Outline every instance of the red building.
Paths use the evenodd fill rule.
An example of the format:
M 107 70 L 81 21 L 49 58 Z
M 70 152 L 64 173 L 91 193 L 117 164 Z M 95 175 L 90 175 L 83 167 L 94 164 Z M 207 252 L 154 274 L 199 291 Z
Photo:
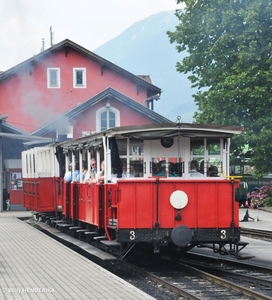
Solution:
M 3 182 L 3 186 L 10 194 L 11 205 L 16 199 L 12 200 L 13 188 L 19 189 L 21 187 L 12 185 L 13 181 L 7 173 L 8 166 L 15 165 L 12 160 L 20 159 L 20 153 L 22 146 L 22 141 L 16 142 L 16 147 L 11 145 L 10 139 L 15 140 L 13 135 L 7 136 L 14 133 L 25 136 L 25 141 L 32 139 L 27 135 L 47 137 L 57 140 L 68 138 L 75 138 L 111 127 L 129 125 L 171 122 L 153 111 L 154 102 L 160 98 L 161 89 L 152 84 L 150 76 L 137 76 L 117 66 L 69 40 L 65 40 L 12 68 L 0 74 L 0 113 L 8 115 L 7 119 L 3 120 L 0 131 L 7 133 L 1 143 L 4 173 L 3 178 L 9 177 Z M 9 151 L 10 147 L 18 149 L 11 155 Z M 19 177 L 18 162 L 14 172 Z M 18 201 L 18 191 L 15 197 Z
M 35 130 L 58 117 L 60 115 L 91 99 L 102 92 L 110 88 L 116 91 L 142 106 L 153 106 L 153 101 L 160 97 L 161 90 L 150 82 L 150 76 L 136 76 L 100 57 L 80 46 L 68 40 L 66 40 L 38 54 L 18 65 L 0 74 L 0 112 L 8 114 L 8 122 L 20 129 L 30 132 Z M 92 108 L 92 115 L 88 117 L 89 121 L 86 130 L 91 131 L 96 131 L 101 130 L 103 116 L 101 116 L 103 109 L 98 116 L 95 112 L 104 106 L 104 110 L 108 101 L 110 105 L 111 121 L 115 120 L 115 125 L 127 125 L 131 124 L 131 120 L 128 116 L 129 105 L 125 102 L 120 105 L 107 95 L 107 97 L 94 104 Z M 146 123 L 155 122 L 147 117 L 144 117 L 139 120 L 135 116 L 133 123 Z

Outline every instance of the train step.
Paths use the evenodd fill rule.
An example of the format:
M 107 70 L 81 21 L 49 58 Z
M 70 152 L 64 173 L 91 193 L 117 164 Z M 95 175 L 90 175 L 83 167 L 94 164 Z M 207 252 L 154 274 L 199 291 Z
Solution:
M 93 238 L 94 242 L 95 241 L 96 246 L 98 246 L 99 242 L 101 242 L 103 240 L 107 240 L 107 237 L 105 236 L 96 236 L 94 237 Z
M 78 229 L 75 231 L 79 233 L 84 232 L 88 232 L 90 230 L 86 229 Z
M 72 224 L 66 223 L 57 223 L 57 225 L 56 223 L 57 227 L 71 227 Z
M 100 260 L 112 262 L 117 260 L 118 259 L 114 256 L 84 242 L 74 238 L 59 231 L 54 228 L 51 227 L 47 224 L 40 222 L 32 220 L 31 219 L 28 223 L 38 225 L 42 230 L 46 231 L 53 236 L 55 236 L 57 239 L 67 243 L 71 246 L 74 246 L 80 248 L 86 252 L 87 252 L 93 257 L 99 258 Z M 73 224 L 69 224 L 70 227 Z
M 244 242 L 240 241 L 235 244 L 237 245 L 245 245 L 245 246 L 249 244 L 248 242 Z
M 95 232 L 88 231 L 83 233 L 86 235 L 87 235 L 87 242 L 91 242 L 95 236 L 98 236 L 98 234 L 99 233 Z
M 82 229 L 82 227 L 78 226 L 72 226 L 68 228 L 71 230 L 75 230 Z
M 53 223 L 57 224 L 62 223 L 64 223 L 64 221 L 62 220 L 53 220 Z
M 114 240 L 110 241 L 106 240 L 102 240 L 101 243 L 109 247 L 113 247 L 120 246 L 122 245 L 118 242 Z
M 105 236 L 97 236 L 93 238 L 94 240 L 98 241 L 107 240 L 107 237 Z
M 96 236 L 99 234 L 96 232 L 95 232 L 88 231 L 84 233 L 87 235 L 91 235 Z

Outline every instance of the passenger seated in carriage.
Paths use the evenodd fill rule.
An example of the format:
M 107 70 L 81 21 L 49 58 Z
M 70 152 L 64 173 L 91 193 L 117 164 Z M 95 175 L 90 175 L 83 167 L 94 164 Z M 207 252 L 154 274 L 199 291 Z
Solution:
M 155 176 L 165 176 L 163 177 L 167 176 L 166 169 L 166 162 L 167 161 L 163 160 L 159 162 L 158 166 L 159 172 L 156 173 Z M 173 172 L 173 168 L 171 164 L 172 163 L 169 163 L 168 170 L 168 177 L 178 177 L 178 175 Z
M 80 182 L 80 181 L 84 182 L 87 174 L 88 173 L 87 166 L 87 165 L 84 161 L 82 164 L 82 169 L 80 173 L 76 176 L 75 180 L 76 182 Z
M 101 161 L 100 168 L 101 168 L 99 173 L 98 171 L 97 174 L 95 178 L 89 180 L 89 183 L 104 183 L 104 168 L 105 166 L 104 161 L 105 160 Z
M 218 177 L 218 168 L 215 166 L 211 165 L 208 170 L 208 174 L 207 172 L 208 177 Z
M 96 160 L 92 158 L 91 161 L 90 169 L 86 174 L 84 180 L 85 183 L 89 183 L 92 180 L 96 178 Z
M 200 171 L 199 173 L 199 165 L 197 160 L 192 160 L 190 166 L 190 177 L 205 177 L 204 174 L 203 175 Z
M 72 170 L 72 164 L 69 165 L 69 171 L 65 174 L 64 179 L 65 182 L 70 182 L 76 179 L 79 173 L 79 163 L 76 163 L 74 167 L 74 170 Z M 70 168 L 71 166 L 71 170 Z

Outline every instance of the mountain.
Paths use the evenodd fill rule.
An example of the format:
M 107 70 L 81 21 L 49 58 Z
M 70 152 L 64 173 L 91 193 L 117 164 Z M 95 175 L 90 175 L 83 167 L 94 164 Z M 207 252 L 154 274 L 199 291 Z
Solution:
M 162 89 L 161 100 L 154 102 L 154 111 L 173 121 L 177 121 L 177 116 L 181 116 L 182 122 L 191 122 L 193 114 L 197 109 L 192 96 L 196 92 L 192 88 L 186 74 L 178 73 L 175 68 L 176 62 L 181 61 L 185 55 L 184 53 L 178 53 L 174 44 L 170 43 L 168 36 L 165 32 L 175 30 L 175 26 L 178 24 L 178 20 L 173 11 L 167 11 L 152 15 L 132 25 L 122 33 L 93 51 L 95 53 L 134 74 L 139 75 L 150 75 L 154 84 Z

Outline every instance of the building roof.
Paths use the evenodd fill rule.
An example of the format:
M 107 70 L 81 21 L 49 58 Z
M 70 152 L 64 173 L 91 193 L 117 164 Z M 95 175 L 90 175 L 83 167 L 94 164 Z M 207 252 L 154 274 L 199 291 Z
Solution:
M 148 97 L 157 94 L 161 94 L 161 89 L 153 84 L 150 75 L 143 75 L 137 76 L 116 65 L 81 46 L 75 43 L 68 39 L 65 40 L 57 44 L 56 44 L 42 52 L 7 70 L 1 73 L 0 74 L 0 81 L 10 76 L 11 75 L 15 74 L 21 69 L 29 66 L 31 70 L 32 64 L 38 63 L 41 59 L 45 58 L 55 52 L 63 49 L 65 55 L 69 55 L 69 50 L 72 49 L 99 63 L 101 67 L 101 73 L 107 68 L 112 70 L 126 77 L 133 81 L 138 85 L 147 88 L 148 93 Z
M 33 135 L 43 136 L 49 133 L 57 128 L 59 124 L 62 124 L 64 120 L 67 121 L 71 120 L 79 115 L 87 109 L 108 97 L 112 97 L 116 100 L 138 112 L 152 120 L 156 123 L 168 123 L 172 121 L 164 117 L 150 109 L 138 103 L 121 93 L 114 89 L 109 87 L 88 100 L 69 111 L 61 115 L 52 121 L 43 126 L 36 130 L 31 133 Z
M 52 141 L 52 139 L 50 138 L 43 137 L 32 135 L 29 133 L 20 129 L 9 124 L 5 121 L 3 121 L 0 125 L 0 137 L 12 139 L 17 140 L 29 141 L 29 140 L 33 141 L 33 140 L 38 142 L 38 143 L 42 142 L 47 143 Z
M 150 75 L 139 75 L 137 76 L 148 82 L 152 84 L 153 84 L 153 83 L 152 79 Z
M 4 120 L 1 124 L 1 129 L 2 129 L 1 131 L 5 133 L 20 134 L 26 136 L 30 136 L 30 133 L 29 133 L 14 126 L 10 124 L 5 121 Z

